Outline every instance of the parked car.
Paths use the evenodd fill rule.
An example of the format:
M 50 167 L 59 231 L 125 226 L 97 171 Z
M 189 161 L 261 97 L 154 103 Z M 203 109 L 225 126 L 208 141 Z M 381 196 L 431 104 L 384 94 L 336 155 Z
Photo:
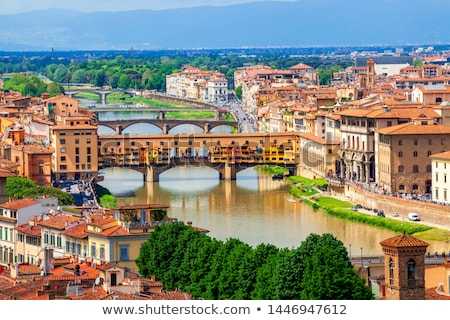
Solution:
M 377 216 L 381 217 L 385 217 L 384 211 L 380 210 L 379 212 L 378 210 Z
M 420 218 L 418 214 L 413 212 L 409 212 L 411 213 L 408 213 L 408 219 L 411 221 L 420 221 Z
M 392 212 L 391 216 L 392 214 L 392 217 L 399 217 L 399 213 L 397 212 Z

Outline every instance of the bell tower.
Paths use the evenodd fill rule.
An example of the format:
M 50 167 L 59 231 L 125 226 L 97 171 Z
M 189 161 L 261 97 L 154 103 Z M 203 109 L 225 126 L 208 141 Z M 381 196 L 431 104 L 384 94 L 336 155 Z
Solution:
M 429 244 L 412 236 L 404 234 L 387 239 L 380 242 L 384 253 L 384 264 L 385 284 L 386 300 L 425 300 L 425 254 Z
M 373 89 L 375 86 L 375 63 L 374 59 L 370 59 L 372 58 L 368 59 L 366 63 L 367 65 L 367 87 Z

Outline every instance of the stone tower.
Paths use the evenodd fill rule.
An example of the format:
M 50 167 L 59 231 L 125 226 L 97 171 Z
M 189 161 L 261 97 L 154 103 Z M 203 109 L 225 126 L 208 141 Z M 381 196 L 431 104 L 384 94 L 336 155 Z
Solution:
M 375 63 L 374 59 L 368 59 L 366 63 L 367 65 L 367 79 L 366 81 L 367 87 L 373 89 L 375 86 Z
M 384 264 L 385 284 L 386 300 L 425 300 L 425 254 L 429 244 L 417 238 L 404 234 L 384 240 L 380 242 L 384 253 Z

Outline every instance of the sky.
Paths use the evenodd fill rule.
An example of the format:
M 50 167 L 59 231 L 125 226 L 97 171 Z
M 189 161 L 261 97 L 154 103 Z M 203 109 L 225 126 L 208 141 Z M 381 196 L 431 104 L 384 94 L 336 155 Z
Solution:
M 84 12 L 109 11 L 124 11 L 141 9 L 160 10 L 186 7 L 207 6 L 223 6 L 243 3 L 271 1 L 269 0 L 125 0 L 82 0 L 72 1 L 50 0 L 13 0 L 0 0 L 0 14 L 12 14 L 52 8 L 74 10 Z M 296 0 L 270 0 L 282 2 L 294 1 Z

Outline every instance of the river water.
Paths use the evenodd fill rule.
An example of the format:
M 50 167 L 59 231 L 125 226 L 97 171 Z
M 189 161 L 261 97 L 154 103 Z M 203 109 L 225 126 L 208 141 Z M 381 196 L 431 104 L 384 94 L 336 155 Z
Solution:
M 383 255 L 379 241 L 398 235 L 391 231 L 337 218 L 321 210 L 315 210 L 311 207 L 302 203 L 287 202 L 289 186 L 285 181 L 273 180 L 268 176 L 259 173 L 251 168 L 238 173 L 236 180 L 230 181 L 220 180 L 217 172 L 208 167 L 175 167 L 161 174 L 159 182 L 145 182 L 141 173 L 127 168 L 102 168 L 105 179 L 100 184 L 110 190 L 117 198 L 118 205 L 131 204 L 160 203 L 169 206 L 169 216 L 186 222 L 190 221 L 196 226 L 209 230 L 208 236 L 224 241 L 230 238 L 236 238 L 253 246 L 263 243 L 269 243 L 280 247 L 297 248 L 310 233 L 331 233 L 344 244 L 354 257 Z M 449 243 L 426 241 L 430 243 L 427 251 L 434 252 L 450 251 Z M 104 115 L 112 120 L 118 117 L 123 118 L 123 114 L 108 114 Z M 136 133 L 143 133 L 143 127 L 135 127 Z M 84 100 L 79 104 L 90 105 L 91 101 Z M 194 130 L 188 127 L 183 127 L 180 133 L 184 130 Z M 102 133 L 100 129 L 98 134 L 108 134 L 108 132 Z

